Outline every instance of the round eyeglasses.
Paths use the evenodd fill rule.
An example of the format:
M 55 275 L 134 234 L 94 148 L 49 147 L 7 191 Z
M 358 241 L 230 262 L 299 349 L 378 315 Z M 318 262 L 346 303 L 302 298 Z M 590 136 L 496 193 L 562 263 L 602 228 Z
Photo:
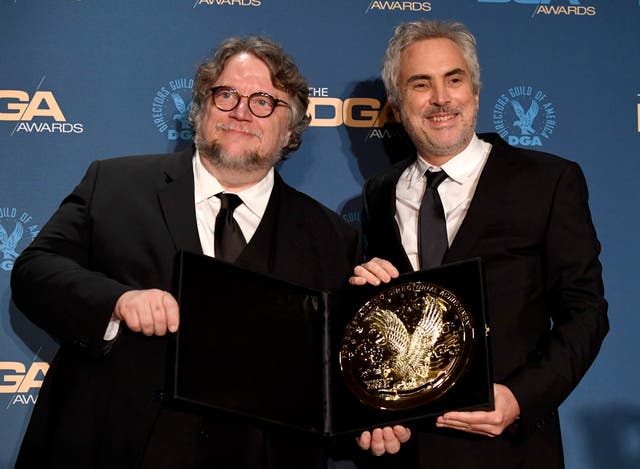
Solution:
M 231 111 L 239 105 L 241 98 L 248 98 L 248 108 L 253 115 L 260 118 L 265 118 L 271 115 L 279 104 L 289 108 L 289 104 L 265 92 L 259 91 L 247 96 L 240 94 L 238 90 L 225 85 L 214 87 L 210 89 L 214 103 L 219 110 L 227 112 Z

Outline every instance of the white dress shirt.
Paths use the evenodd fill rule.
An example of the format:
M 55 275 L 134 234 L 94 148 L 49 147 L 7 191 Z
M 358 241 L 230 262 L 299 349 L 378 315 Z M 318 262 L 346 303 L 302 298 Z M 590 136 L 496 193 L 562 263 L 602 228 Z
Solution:
M 192 159 L 194 179 L 194 196 L 197 227 L 203 253 L 214 258 L 214 239 L 215 219 L 220 209 L 221 201 L 214 195 L 225 191 L 215 177 L 208 172 L 201 162 L 197 149 Z M 272 167 L 265 177 L 255 185 L 245 190 L 235 193 L 241 198 L 242 202 L 234 211 L 233 217 L 239 225 L 245 238 L 248 243 L 256 231 L 266 209 L 274 184 L 274 171 Z M 111 318 L 104 336 L 104 340 L 112 340 L 116 337 L 119 330 L 120 320 Z
M 215 220 L 220 208 L 221 200 L 214 195 L 225 191 L 217 179 L 206 170 L 201 161 L 197 150 L 193 159 L 194 185 L 194 196 L 197 226 L 203 254 L 214 257 L 214 240 Z M 240 227 L 247 243 L 255 233 L 266 209 L 274 183 L 274 170 L 272 167 L 265 177 L 255 185 L 245 190 L 235 193 L 241 198 L 242 202 L 233 212 L 233 216 Z
M 420 205 L 426 188 L 426 180 L 425 173 L 428 169 L 443 170 L 449 175 L 438 187 L 438 192 L 444 208 L 448 241 L 449 247 L 458 231 L 467 212 L 475 191 L 480 175 L 489 155 L 492 145 L 480 139 L 475 134 L 468 146 L 459 154 L 452 158 L 440 167 L 436 167 L 426 162 L 422 157 L 418 157 L 414 163 L 407 167 L 401 175 L 396 186 L 396 209 L 395 220 L 399 228 L 402 244 L 414 270 L 418 270 L 420 265 L 418 249 L 418 218 Z

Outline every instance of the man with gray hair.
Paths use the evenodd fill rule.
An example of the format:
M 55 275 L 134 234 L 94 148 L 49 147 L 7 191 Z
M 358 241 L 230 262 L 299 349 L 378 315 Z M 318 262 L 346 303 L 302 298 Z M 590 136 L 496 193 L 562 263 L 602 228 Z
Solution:
M 590 214 L 586 182 L 579 165 L 553 155 L 511 147 L 496 134 L 475 134 L 481 81 L 475 39 L 465 26 L 456 22 L 420 21 L 398 25 L 383 59 L 382 75 L 392 109 L 414 144 L 417 153 L 367 181 L 363 189 L 364 225 L 369 261 L 355 268 L 351 284 L 381 284 L 403 273 L 480 256 L 484 266 L 493 366 L 495 411 L 448 412 L 436 419 L 435 424 L 410 430 L 400 425 L 363 433 L 358 442 L 363 449 L 390 459 L 391 467 L 399 467 L 393 457 L 405 457 L 401 445 L 418 440 L 420 467 L 439 468 L 563 468 L 563 458 L 558 409 L 591 365 L 608 330 L 607 304 L 604 298 L 599 256 L 600 248 Z
M 15 263 L 11 280 L 15 304 L 36 324 L 60 341 L 60 349 L 47 374 L 21 448 L 16 467 L 156 468 L 326 468 L 324 447 L 317 441 L 190 413 L 167 402 L 164 392 L 169 336 L 180 327 L 180 309 L 173 294 L 174 260 L 179 250 L 203 253 L 260 273 L 317 290 L 333 289 L 345 285 L 353 265 L 359 261 L 359 235 L 334 213 L 284 183 L 273 166 L 300 146 L 302 133 L 307 126 L 308 85 L 293 62 L 277 44 L 260 37 L 224 40 L 210 60 L 199 67 L 196 75 L 190 116 L 195 130 L 195 147 L 176 154 L 137 156 L 92 162 L 85 176 Z

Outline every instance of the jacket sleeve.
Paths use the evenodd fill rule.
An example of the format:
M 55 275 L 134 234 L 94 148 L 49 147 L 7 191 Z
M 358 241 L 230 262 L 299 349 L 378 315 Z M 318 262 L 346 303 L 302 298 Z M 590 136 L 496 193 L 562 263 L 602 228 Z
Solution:
M 503 383 L 511 389 L 519 403 L 521 412 L 520 426 L 523 431 L 531 431 L 542 426 L 580 381 L 594 360 L 609 329 L 607 311 L 599 259 L 600 247 L 590 214 L 586 181 L 578 165 L 571 162 L 559 177 L 550 210 L 543 255 L 545 274 L 545 302 L 552 325 L 549 332 L 529 356 L 527 362 Z
M 103 353 L 105 345 L 103 337 L 117 299 L 130 288 L 93 269 L 90 261 L 92 250 L 101 248 L 92 244 L 91 202 L 94 188 L 100 174 L 100 162 L 93 162 L 82 180 L 69 196 L 65 198 L 58 209 L 33 241 L 16 260 L 11 277 L 12 298 L 15 304 L 30 320 L 50 334 L 64 345 L 70 345 L 97 356 Z

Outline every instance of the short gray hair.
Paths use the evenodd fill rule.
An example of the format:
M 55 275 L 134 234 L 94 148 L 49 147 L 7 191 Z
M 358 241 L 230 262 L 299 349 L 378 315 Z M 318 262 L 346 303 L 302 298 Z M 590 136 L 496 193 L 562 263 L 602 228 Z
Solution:
M 382 64 L 382 77 L 390 104 L 395 107 L 400 107 L 400 92 L 398 84 L 401 54 L 404 49 L 416 42 L 427 39 L 445 38 L 451 40 L 460 47 L 471 73 L 471 78 L 474 94 L 478 94 L 481 86 L 480 77 L 480 68 L 477 55 L 476 39 L 463 23 L 437 20 L 422 20 L 411 22 L 403 23 L 396 27 L 393 36 L 390 40 Z
M 284 91 L 293 98 L 290 103 L 291 111 L 291 117 L 289 123 L 291 134 L 289 141 L 282 151 L 283 157 L 290 152 L 298 149 L 301 143 L 302 134 L 309 124 L 311 118 L 307 113 L 309 98 L 308 84 L 293 61 L 286 53 L 281 46 L 270 40 L 259 36 L 252 36 L 245 38 L 230 38 L 223 41 L 213 54 L 211 58 L 199 66 L 195 76 L 192 94 L 192 101 L 189 118 L 193 128 L 197 132 L 206 100 L 210 95 L 210 89 L 222 73 L 227 62 L 232 57 L 241 53 L 248 53 L 262 60 L 270 70 L 272 81 L 275 87 Z

